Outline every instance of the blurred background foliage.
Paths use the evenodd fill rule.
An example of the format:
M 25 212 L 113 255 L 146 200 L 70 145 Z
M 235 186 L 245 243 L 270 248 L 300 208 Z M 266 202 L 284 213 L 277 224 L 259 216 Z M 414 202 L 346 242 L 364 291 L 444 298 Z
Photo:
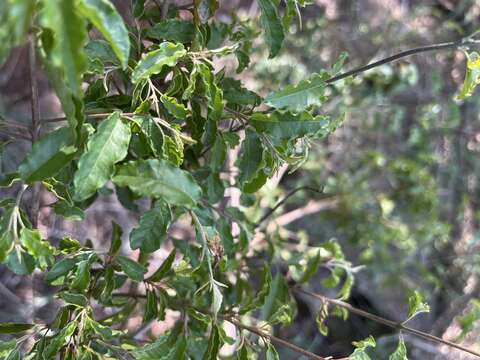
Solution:
M 349 301 L 358 307 L 398 321 L 405 319 L 408 295 L 414 290 L 421 291 L 432 311 L 412 319 L 412 327 L 479 349 L 480 327 L 476 320 L 480 318 L 479 248 L 480 193 L 478 157 L 480 150 L 479 96 L 475 95 L 462 102 L 454 100 L 463 82 L 465 57 L 462 51 L 449 51 L 416 55 L 375 69 L 357 77 L 336 83 L 325 107 L 328 113 L 346 117 L 342 125 L 332 136 L 312 145 L 307 163 L 290 175 L 285 168 L 255 197 L 241 197 L 242 204 L 249 207 L 252 218 L 260 218 L 259 207 L 272 207 L 290 191 L 303 186 L 268 220 L 266 242 L 259 242 L 260 246 L 279 243 L 287 250 L 276 253 L 267 247 L 268 255 L 278 259 L 278 267 L 287 262 L 292 275 L 309 250 L 337 242 L 343 250 L 345 262 L 353 265 L 355 280 Z M 480 28 L 480 2 L 476 0 L 314 0 L 310 6 L 301 10 L 302 19 L 294 25 L 279 56 L 271 60 L 261 36 L 252 46 L 255 51 L 245 81 L 249 88 L 265 95 L 270 91 L 304 79 L 311 73 L 330 68 L 343 52 L 349 53 L 343 69 L 349 69 L 412 47 L 458 39 Z M 317 329 L 316 317 L 320 303 L 296 294 L 299 304 L 294 326 L 276 331 L 305 349 L 334 356 L 341 356 L 354 350 L 351 342 L 372 334 L 377 340 L 374 358 L 383 359 L 395 348 L 397 339 L 392 330 L 353 315 L 344 320 L 334 316 L 327 319 L 328 335 L 324 337 Z M 104 200 L 87 211 L 87 221 L 80 225 L 53 217 L 53 223 L 41 224 L 54 236 L 66 228 L 80 239 L 108 239 L 111 217 L 126 228 L 132 228 L 137 219 L 135 214 L 126 213 L 112 197 L 105 196 Z M 25 80 L 26 49 L 16 49 L 0 72 L 0 112 L 29 119 L 29 89 L 17 85 Z M 22 311 L 12 299 L 19 301 L 28 296 L 32 284 L 0 267 L 0 318 L 11 318 L 12 311 Z M 410 359 L 469 359 L 467 355 L 405 335 Z M 232 11 L 236 16 L 251 18 L 249 31 L 258 31 L 258 9 L 253 1 L 223 1 L 217 17 L 228 22 Z M 312 291 L 334 295 L 347 279 L 345 273 L 333 273 L 327 262 L 308 284 Z M 60 111 L 44 77 L 41 100 L 43 114 L 54 116 Z M 8 149 L 8 154 L 1 158 L 3 171 L 14 168 L 23 157 L 25 150 L 19 145 Z M 38 300 L 48 316 L 49 289 L 37 284 Z M 279 346 L 280 359 L 293 359 L 298 357 Z M 308 189 L 324 189 L 320 193 Z

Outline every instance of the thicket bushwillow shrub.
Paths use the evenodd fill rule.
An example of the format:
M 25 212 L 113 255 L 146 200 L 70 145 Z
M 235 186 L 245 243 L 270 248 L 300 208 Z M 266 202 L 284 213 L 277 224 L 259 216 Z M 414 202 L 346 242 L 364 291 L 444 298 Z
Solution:
M 0 62 L 5 62 L 11 48 L 30 43 L 32 66 L 41 66 L 61 103 L 66 121 L 32 121 L 32 147 L 15 172 L 1 175 L 1 185 L 19 188 L 16 198 L 3 198 L 0 203 L 3 210 L 0 225 L 0 261 L 16 274 L 28 276 L 37 268 L 45 281 L 56 287 L 56 296 L 63 303 L 52 323 L 0 323 L 0 334 L 21 334 L 16 338 L 0 342 L 0 356 L 19 360 L 24 354 L 31 359 L 96 359 L 105 358 L 132 359 L 215 359 L 223 344 L 234 344 L 238 359 L 247 359 L 265 350 L 268 359 L 279 358 L 264 324 L 288 326 L 297 312 L 289 285 L 306 283 L 322 264 L 332 273 L 322 284 L 337 289 L 339 299 L 347 299 L 353 282 L 352 269 L 334 240 L 300 253 L 291 253 L 291 262 L 282 264 L 275 254 L 282 250 L 282 243 L 267 243 L 261 250 L 248 247 L 259 226 L 245 211 L 256 204 L 254 194 L 285 164 L 297 169 L 307 155 L 311 140 L 329 136 L 342 122 L 319 111 L 327 98 L 328 81 L 341 70 L 344 56 L 330 69 L 312 75 L 309 79 L 271 93 L 264 99 L 244 86 L 235 76 L 247 70 L 259 23 L 271 58 L 280 53 L 285 33 L 305 2 L 301 0 L 286 0 L 282 12 L 275 0 L 258 0 L 260 19 L 242 19 L 232 15 L 230 23 L 220 22 L 213 17 L 219 5 L 217 0 L 198 0 L 180 9 L 171 1 L 160 7 L 153 2 L 133 0 L 125 22 L 109 0 L 7 0 L 0 2 Z M 122 227 L 113 222 L 110 249 L 105 253 L 66 235 L 56 247 L 34 227 L 38 214 L 27 211 L 30 205 L 22 201 L 22 195 L 40 185 L 57 198 L 51 209 L 66 219 L 82 221 L 85 209 L 113 187 L 121 204 L 128 210 L 137 211 L 136 199 L 149 198 L 152 204 L 129 235 L 131 249 L 140 249 L 137 261 L 120 254 Z M 179 320 L 167 333 L 147 344 L 137 342 L 121 327 L 131 315 L 142 313 L 144 323 L 164 319 L 167 308 L 180 312 Z M 180 220 L 190 222 L 196 234 L 195 242 L 168 237 L 169 226 Z M 478 81 L 478 53 L 469 54 L 466 83 L 459 96 L 468 96 Z M 149 256 L 169 240 L 174 248 L 158 269 L 149 269 Z M 325 319 L 330 314 L 347 317 L 345 308 L 323 306 L 317 319 L 320 332 L 326 334 Z M 232 186 L 222 174 L 230 173 L 226 160 L 231 149 L 240 149 L 234 166 L 239 170 Z M 230 207 L 225 187 L 235 186 L 241 193 L 241 206 Z M 358 343 L 352 358 L 366 358 L 365 348 L 376 345 L 372 337 Z M 428 310 L 418 294 L 411 299 L 409 318 L 419 311 Z M 236 74 L 217 68 L 223 58 L 236 59 Z M 237 326 L 236 338 L 227 337 L 222 325 L 226 320 Z M 405 346 L 401 338 L 394 358 L 406 358 Z M 92 307 L 102 307 L 109 316 L 99 319 L 94 316 Z M 119 291 L 129 282 L 138 283 L 133 294 Z M 245 322 L 264 328 L 255 335 L 244 326 Z M 12 141 L 28 136 L 12 130 Z

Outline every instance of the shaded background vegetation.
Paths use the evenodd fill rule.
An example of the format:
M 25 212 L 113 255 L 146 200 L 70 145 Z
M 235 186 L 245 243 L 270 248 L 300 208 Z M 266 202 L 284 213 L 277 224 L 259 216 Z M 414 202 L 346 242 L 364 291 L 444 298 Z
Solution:
M 263 207 L 272 206 L 290 190 L 303 186 L 325 190 L 323 194 L 306 190 L 298 192 L 269 219 L 268 236 L 251 245 L 258 246 L 279 242 L 288 243 L 292 250 L 307 251 L 310 247 L 334 238 L 342 245 L 348 261 L 358 267 L 350 302 L 358 307 L 398 321 L 405 317 L 407 295 L 414 289 L 422 291 L 430 305 L 432 312 L 415 317 L 412 326 L 451 340 L 459 340 L 473 348 L 480 349 L 475 321 L 480 314 L 479 254 L 479 168 L 480 135 L 478 96 L 473 96 L 461 104 L 453 100 L 463 80 L 464 56 L 461 51 L 450 51 L 422 54 L 387 65 L 336 85 L 333 91 L 338 93 L 326 106 L 330 111 L 347 114 L 344 124 L 333 136 L 313 146 L 309 159 L 301 169 L 291 174 L 283 170 L 252 202 Z M 302 26 L 297 25 L 287 38 L 282 54 L 274 60 L 267 60 L 267 49 L 260 39 L 254 45 L 257 56 L 252 59 L 253 67 L 247 75 L 247 85 L 262 94 L 305 78 L 308 74 L 329 67 L 344 50 L 350 55 L 345 67 L 349 69 L 407 48 L 458 39 L 480 27 L 480 3 L 474 0 L 452 1 L 364 0 L 318 0 L 302 11 Z M 280 331 L 281 337 L 290 339 L 304 348 L 325 355 L 344 356 L 353 350 L 351 342 L 373 334 L 377 340 L 376 358 L 385 358 L 397 344 L 391 330 L 352 315 L 346 321 L 336 318 L 327 319 L 329 334 L 325 337 L 318 332 L 315 319 L 320 303 L 299 296 L 299 312 L 294 325 Z M 57 217 L 46 208 L 41 208 L 40 227 L 51 237 L 60 237 L 67 231 L 79 239 L 108 239 L 112 218 L 128 230 L 138 222 L 139 214 L 122 210 L 114 196 L 107 194 L 87 212 L 87 221 L 80 224 Z M 0 320 L 21 319 L 34 311 L 41 317 L 51 319 L 55 306 L 50 290 L 39 282 L 15 276 L 5 268 L 0 267 Z M 27 49 L 16 49 L 0 72 L 0 114 L 8 119 L 27 122 L 30 116 L 28 79 Z M 468 359 L 463 353 L 405 336 L 411 359 Z M 258 9 L 248 1 L 224 1 L 217 17 L 226 22 L 232 12 L 252 19 L 252 28 L 258 25 Z M 49 118 L 61 114 L 60 107 L 45 78 L 39 73 L 42 117 Z M 6 172 L 18 165 L 28 147 L 24 145 L 7 146 L 1 158 L 0 170 Z M 316 292 L 329 294 L 322 281 L 328 273 L 326 269 L 309 282 L 309 286 Z M 165 323 L 156 325 L 152 330 L 157 335 L 170 325 L 168 316 Z M 190 229 L 177 225 L 173 232 L 193 236 Z M 281 358 L 297 358 L 294 354 L 279 348 Z M 288 263 L 290 253 L 271 254 Z M 159 262 L 165 257 L 169 248 L 156 253 Z M 133 327 L 142 321 L 140 315 L 130 320 Z M 464 338 L 462 330 L 472 326 L 473 331 Z M 43 194 L 42 203 L 49 204 L 48 194 Z M 252 207 L 252 216 L 258 216 L 258 207 Z M 33 297 L 35 309 L 28 307 Z

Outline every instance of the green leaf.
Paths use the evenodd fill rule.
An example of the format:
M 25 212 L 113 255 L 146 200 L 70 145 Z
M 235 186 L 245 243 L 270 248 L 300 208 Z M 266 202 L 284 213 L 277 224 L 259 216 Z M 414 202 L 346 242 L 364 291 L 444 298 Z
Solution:
M 143 322 L 147 322 L 156 318 L 158 314 L 158 309 L 157 298 L 155 293 L 156 292 L 147 290 L 146 295 L 146 303 Z
M 77 290 L 81 292 L 87 290 L 90 282 L 90 261 L 88 260 L 81 260 L 77 265 L 77 271 L 76 271 L 74 279 L 70 286 L 72 287 L 70 288 Z
M 6 264 L 9 269 L 18 275 L 28 275 L 32 273 L 35 268 L 35 260 L 31 255 L 27 253 L 22 250 L 12 251 L 8 257 Z
M 67 274 L 71 269 L 73 269 L 78 261 L 76 258 L 65 258 L 60 261 L 54 264 L 54 265 L 51 269 L 47 274 L 45 278 L 46 281 L 51 282 L 56 279 L 62 276 Z
M 201 190 L 190 173 L 176 167 L 166 160 L 161 160 L 151 159 L 144 161 L 132 161 L 124 165 L 120 166 L 113 180 L 118 186 L 127 186 L 134 192 L 142 196 L 148 196 L 158 198 L 162 198 L 168 203 L 173 205 L 194 206 L 201 196 Z
M 117 255 L 121 247 L 122 241 L 122 234 L 123 232 L 121 226 L 116 223 L 112 221 L 112 231 L 110 247 L 109 251 L 109 255 L 113 257 Z
M 480 300 L 476 299 L 472 299 L 466 308 L 470 309 L 458 319 L 458 323 L 461 329 L 461 334 L 457 337 L 456 342 L 464 339 L 466 335 L 470 333 L 480 319 Z
M 17 344 L 16 339 L 10 339 L 12 340 L 4 341 L 0 341 L 0 357 L 2 357 L 6 356 L 12 351 L 15 349 Z
M 0 21 L 2 21 L 2 31 L 0 31 L 0 40 L 3 44 L 0 48 L 0 66 L 4 63 L 8 56 L 12 47 L 22 45 L 26 38 L 26 36 L 30 27 L 32 17 L 35 7 L 35 3 L 30 0 L 7 0 L 0 4 Z
M 407 318 L 405 322 L 409 320 L 418 314 L 421 313 L 430 311 L 429 305 L 425 302 L 423 297 L 421 293 L 415 290 L 409 297 L 408 300 L 408 311 Z
M 188 112 L 187 108 L 182 104 L 178 102 L 176 98 L 165 95 L 160 96 L 160 100 L 170 114 L 172 114 L 175 118 L 180 119 L 186 119 Z
M 140 220 L 139 227 L 134 229 L 130 234 L 130 244 L 132 249 L 136 249 L 140 248 L 143 252 L 151 253 L 159 249 L 163 241 L 166 237 L 168 228 L 172 219 L 170 208 L 167 203 L 161 200 L 157 200 L 154 207 L 143 215 Z
M 324 94 L 327 83 L 324 81 L 329 78 L 329 74 L 326 72 L 320 72 L 322 73 L 313 75 L 310 79 L 302 81 L 295 85 L 290 85 L 281 90 L 270 93 L 265 99 L 265 103 L 270 106 L 279 109 L 285 109 L 294 112 L 298 112 L 306 110 L 314 105 L 319 106 L 323 104 L 326 99 Z
M 28 330 L 34 326 L 34 324 L 22 323 L 15 323 L 7 322 L 5 323 L 0 323 L 0 334 L 8 334 L 24 332 L 24 331 Z
M 14 243 L 14 239 L 13 235 L 11 231 L 5 231 L 0 236 L 0 263 L 4 262 L 4 261 L 10 253 L 12 251 Z
M 227 77 L 222 80 L 222 84 L 223 94 L 225 99 L 227 103 L 232 104 L 246 106 L 256 106 L 260 104 L 261 98 L 254 92 L 244 88 L 239 80 L 232 79 Z
M 294 311 L 293 304 L 290 297 L 288 286 L 285 281 L 285 280 L 281 274 L 277 274 L 270 287 L 270 290 L 266 298 L 261 311 L 261 317 L 265 320 L 274 323 L 279 322 L 285 325 L 290 324 L 293 318 Z
M 10 353 L 5 360 L 22 360 L 21 352 L 20 351 L 18 347 L 11 352 Z
M 77 322 L 70 322 L 67 326 L 62 329 L 50 342 L 45 350 L 43 355 L 45 360 L 53 359 L 67 340 L 74 332 L 77 326 Z
M 368 354 L 367 354 L 365 350 L 369 347 L 375 347 L 376 345 L 375 339 L 370 335 L 369 337 L 361 341 L 351 343 L 357 348 L 355 350 L 349 357 L 350 360 L 370 360 L 370 358 Z
M 124 70 L 127 66 L 129 57 L 130 49 L 129 34 L 122 18 L 109 0 L 80 0 L 78 6 L 80 13 L 88 19 L 102 34 L 110 44 L 113 50 L 120 61 Z
M 107 340 L 111 340 L 113 336 L 113 333 L 111 328 L 103 325 L 89 317 L 87 319 L 87 323 L 89 327 L 91 327 L 96 334 L 100 335 L 103 339 Z
M 162 264 L 148 280 L 152 282 L 158 282 L 162 280 L 166 275 L 171 268 L 176 256 L 176 249 L 174 248 L 163 262 Z
M 13 172 L 11 173 L 6 173 L 0 174 L 0 187 L 9 187 L 11 186 L 15 183 L 21 180 L 20 179 L 18 172 Z
M 68 202 L 60 200 L 54 204 L 53 208 L 56 214 L 60 215 L 66 219 L 68 220 L 77 221 L 81 221 L 85 219 L 85 214 L 83 210 L 78 207 L 74 206 L 71 206 Z
M 135 84 L 144 79 L 146 79 L 153 75 L 158 74 L 164 66 L 172 67 L 176 65 L 179 59 L 186 55 L 187 52 L 182 44 L 176 44 L 168 42 L 160 43 L 159 49 L 155 50 L 143 55 L 141 59 L 135 68 L 132 75 L 132 82 Z
M 65 81 L 72 94 L 78 98 L 82 98 L 82 91 L 81 86 L 83 73 L 86 67 L 86 58 L 83 50 L 87 37 L 86 24 L 77 11 L 76 2 L 74 3 L 70 0 L 47 1 L 42 0 L 43 6 L 40 15 L 40 22 L 42 26 L 51 30 L 54 35 L 53 39 L 54 41 L 50 57 L 54 66 L 61 69 L 65 77 Z
M 400 334 L 398 345 L 395 351 L 395 352 L 390 355 L 389 360 L 408 360 L 407 354 L 407 350 L 402 336 Z
M 85 51 L 90 62 L 98 60 L 103 64 L 108 64 L 119 65 L 118 59 L 112 49 L 108 42 L 98 39 L 94 39 L 96 40 L 91 40 L 87 43 L 85 47 Z
M 53 33 L 45 29 L 41 34 L 41 42 L 44 52 L 40 52 L 44 67 L 46 71 L 49 81 L 53 87 L 57 96 L 61 102 L 62 108 L 67 118 L 71 133 L 72 139 L 75 139 L 78 146 L 81 142 L 84 118 L 83 109 L 82 94 L 77 93 L 68 87 L 62 67 L 55 66 L 53 59 L 52 60 L 54 50 L 51 43 L 55 43 Z
M 44 268 L 52 263 L 55 250 L 48 241 L 42 239 L 40 232 L 36 229 L 32 230 L 27 228 L 22 228 L 20 232 L 20 240 L 22 244 L 27 250 L 29 254 L 36 258 L 41 268 Z
M 186 348 L 186 340 L 184 335 L 182 332 L 182 326 L 177 325 L 171 330 L 156 339 L 153 343 L 145 345 L 132 351 L 132 353 L 137 360 L 141 360 L 176 359 L 184 359 L 184 355 Z
M 250 119 L 250 123 L 258 132 L 267 133 L 276 141 L 294 140 L 308 135 L 320 138 L 328 135 L 334 131 L 338 125 L 337 121 L 332 121 L 326 116 L 314 116 L 307 112 L 295 114 L 287 112 L 274 112 L 269 114 L 259 113 L 254 113 Z
M 266 360 L 278 360 L 280 359 L 278 354 L 274 346 L 270 343 L 267 345 Z
M 221 308 L 223 300 L 223 296 L 219 286 L 214 282 L 210 285 L 212 285 L 212 307 L 211 305 L 213 316 L 216 317 Z
M 264 166 L 263 147 L 261 141 L 256 132 L 248 129 L 246 131 L 245 139 L 242 144 L 241 150 L 241 154 L 238 158 L 236 164 L 240 171 L 240 174 L 237 180 L 240 184 L 243 191 L 251 193 L 259 189 L 267 181 L 267 175 L 263 172 Z
M 116 260 L 123 270 L 128 277 L 135 281 L 140 282 L 144 280 L 144 275 L 148 270 L 143 266 L 137 262 L 128 257 L 124 256 L 117 256 Z
M 466 72 L 464 81 L 463 86 L 460 92 L 457 96 L 457 100 L 462 100 L 467 97 L 471 96 L 475 88 L 480 82 L 480 54 L 474 51 L 472 52 L 466 52 L 467 61 L 466 66 Z
M 276 56 L 279 52 L 282 46 L 284 38 L 284 30 L 276 8 L 275 2 L 272 0 L 258 0 L 258 4 L 261 10 L 261 14 L 260 21 L 265 33 L 267 46 L 269 47 L 270 54 L 269 57 L 272 58 Z
M 220 339 L 219 330 L 216 324 L 213 324 L 209 339 L 207 348 L 204 354 L 202 359 L 205 360 L 217 360 L 217 356 L 220 348 L 220 343 L 221 345 Z
M 74 179 L 74 184 L 75 192 L 74 197 L 78 202 L 86 199 L 93 195 L 97 189 L 101 188 L 110 178 L 114 171 L 114 164 L 124 159 L 127 154 L 129 141 L 131 136 L 130 127 L 123 122 L 118 112 L 115 112 L 106 119 L 101 122 L 96 133 L 91 138 L 88 142 L 86 151 L 81 157 L 78 164 L 78 169 L 75 174 Z
M 154 26 L 147 30 L 146 36 L 155 39 L 160 40 L 164 40 L 181 43 L 188 43 L 192 42 L 195 36 L 195 28 L 194 24 L 190 21 L 186 21 L 178 19 L 168 19 L 155 24 Z
M 88 304 L 88 299 L 84 296 L 85 295 L 68 292 L 60 292 L 58 296 L 68 304 L 74 305 L 78 307 L 85 308 Z
M 22 162 L 18 169 L 20 175 L 23 180 L 29 183 L 36 181 L 40 181 L 47 178 L 55 176 L 60 170 L 72 160 L 77 149 L 73 144 L 71 129 L 63 127 L 56 130 L 42 137 L 39 141 L 35 143 Z

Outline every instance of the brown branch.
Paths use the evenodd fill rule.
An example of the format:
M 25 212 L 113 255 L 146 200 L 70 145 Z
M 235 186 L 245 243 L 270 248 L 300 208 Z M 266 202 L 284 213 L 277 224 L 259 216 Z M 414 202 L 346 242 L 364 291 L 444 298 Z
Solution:
M 250 326 L 242 323 L 230 317 L 222 317 L 224 320 L 229 322 L 234 325 L 238 328 L 246 330 L 259 336 L 263 338 L 266 338 L 273 342 L 288 348 L 293 351 L 314 360 L 328 360 L 325 358 L 308 351 L 301 348 L 287 341 L 272 335 L 266 333 L 255 327 Z
M 32 116 L 31 123 L 31 138 L 32 146 L 37 141 L 40 128 L 40 113 L 38 89 L 38 85 L 36 75 L 36 60 L 35 37 L 32 33 L 29 38 L 29 70 L 31 90 L 31 112 Z M 33 227 L 36 228 L 38 224 L 39 211 L 40 207 L 41 186 L 39 182 L 36 182 L 32 187 L 32 196 L 30 212 Z
M 3 126 L 8 127 L 22 131 L 28 131 L 29 129 L 28 127 L 20 123 L 16 122 L 8 121 L 2 118 L 0 118 L 0 126 Z
M 287 193 L 287 195 L 272 208 L 267 211 L 257 222 L 255 225 L 255 228 L 259 226 L 267 219 L 280 207 L 292 196 L 296 193 L 302 190 L 307 190 L 312 191 L 318 193 L 322 193 L 322 190 L 317 189 L 309 186 L 303 186 L 296 188 Z
M 275 219 L 275 224 L 280 226 L 284 226 L 295 221 L 304 217 L 305 216 L 336 207 L 338 203 L 338 199 L 332 197 L 319 200 L 311 200 L 304 206 L 293 210 L 287 213 L 282 214 L 282 215 Z
M 471 354 L 480 358 L 480 353 L 466 347 L 421 331 L 409 327 L 391 320 L 389 320 L 379 316 L 354 307 L 351 305 L 343 301 L 329 298 L 297 287 L 291 288 L 295 292 L 304 294 L 320 300 L 320 301 L 329 303 L 345 309 L 357 315 L 398 330 L 400 330 L 430 341 L 443 344 Z
M 463 46 L 475 45 L 480 43 L 480 40 L 465 39 L 461 39 L 461 40 L 425 46 L 415 48 L 404 51 L 398 53 L 380 60 L 364 66 L 361 66 L 328 79 L 326 81 L 327 85 L 345 78 L 362 73 L 369 70 L 405 57 L 425 52 L 445 50 L 448 49 L 457 48 Z
M 28 141 L 31 141 L 31 137 L 28 135 L 15 132 L 12 128 L 11 130 L 5 129 L 0 127 L 0 133 L 12 138 L 16 138 Z

